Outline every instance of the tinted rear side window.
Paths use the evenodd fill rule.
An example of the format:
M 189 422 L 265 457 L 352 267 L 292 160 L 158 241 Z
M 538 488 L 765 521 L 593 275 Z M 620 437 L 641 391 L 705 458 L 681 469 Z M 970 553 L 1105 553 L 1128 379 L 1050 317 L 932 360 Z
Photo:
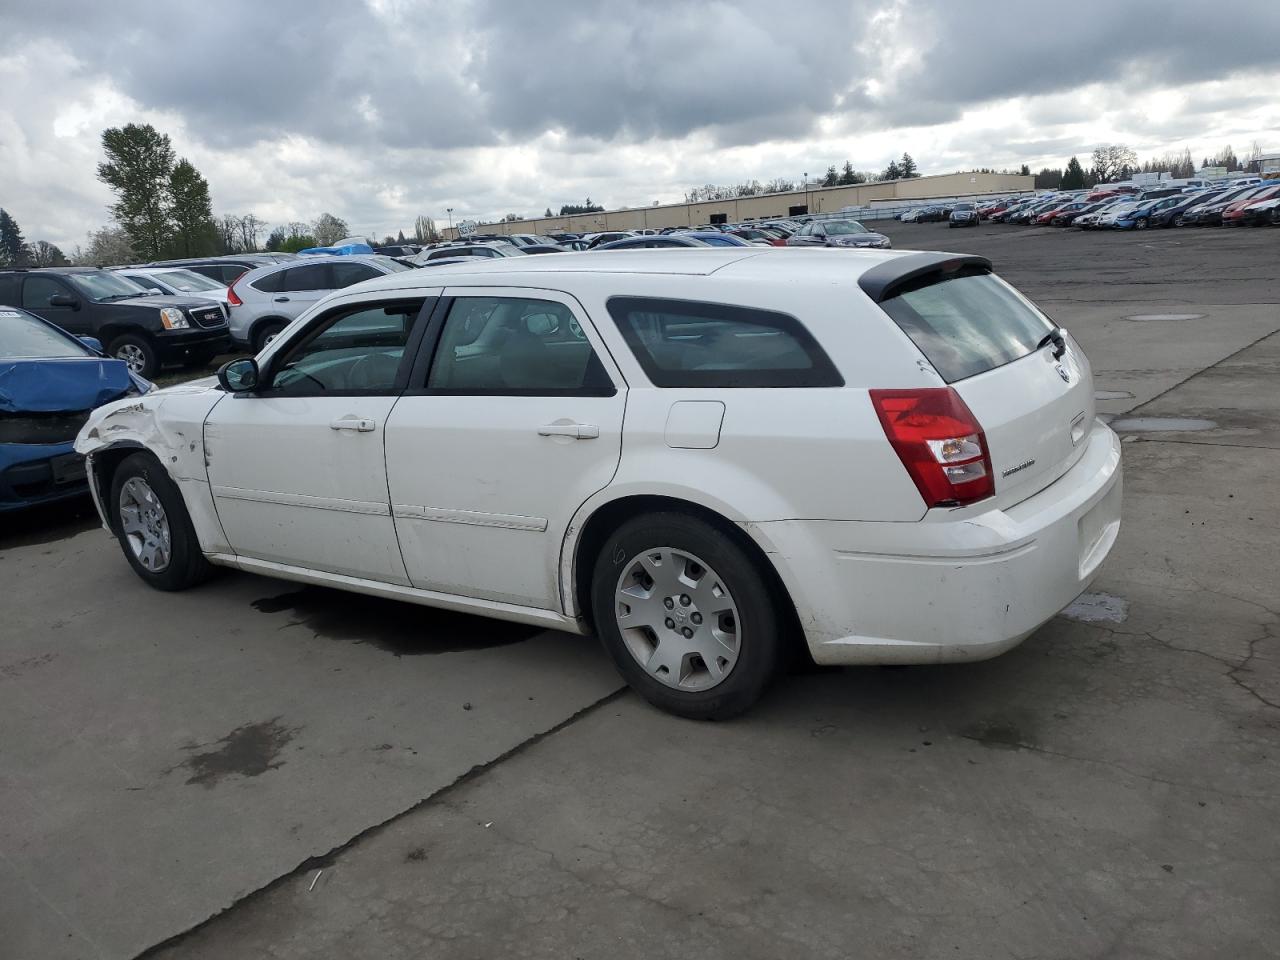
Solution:
M 719 303 L 632 297 L 612 297 L 607 304 L 608 310 L 649 379 L 658 387 L 843 387 L 843 380 L 819 344 L 796 318 L 782 313 Z
M 303 291 L 332 289 L 332 284 L 329 267 L 327 263 L 288 268 L 283 273 L 282 291 Z
M 284 278 L 285 270 L 278 270 L 255 279 L 251 284 L 254 288 L 262 292 L 273 293 L 284 291 Z
M 946 382 L 953 383 L 1017 360 L 1034 352 L 1053 324 L 1007 284 L 992 274 L 981 273 L 961 276 L 908 289 L 880 303 L 881 307 L 916 345 Z

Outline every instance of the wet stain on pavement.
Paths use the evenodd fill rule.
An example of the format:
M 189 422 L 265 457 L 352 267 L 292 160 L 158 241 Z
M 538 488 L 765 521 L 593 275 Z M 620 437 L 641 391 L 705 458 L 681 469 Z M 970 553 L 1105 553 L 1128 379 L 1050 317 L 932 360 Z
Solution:
M 977 721 L 962 729 L 960 735 L 992 748 L 1012 750 L 1034 746 L 1034 742 L 1025 725 L 1016 723 L 1006 718 L 990 718 Z
M 292 616 L 288 626 L 299 625 L 307 627 L 317 636 L 370 645 L 399 657 L 483 649 L 517 643 L 543 632 L 544 628 L 501 621 L 398 601 L 318 587 L 305 587 L 299 590 L 254 601 L 252 607 L 262 613 L 289 612 Z
M 1178 417 L 1126 417 L 1118 419 L 1113 419 L 1110 423 L 1111 428 L 1118 432 L 1189 432 L 1214 429 L 1217 425 L 1214 421 L 1200 418 Z
M 192 772 L 186 784 L 199 784 L 209 789 L 227 777 L 256 777 L 285 763 L 279 756 L 284 747 L 294 738 L 299 728 L 289 728 L 282 725 L 278 716 L 270 720 L 238 727 L 220 740 L 210 749 L 195 753 L 180 765 Z M 205 745 L 194 745 L 186 749 L 196 750 Z
M 94 529 L 101 529 L 101 524 L 91 500 L 86 492 L 85 497 L 24 509 L 5 516 L 4 523 L 0 527 L 0 548 L 34 546 L 55 543 Z

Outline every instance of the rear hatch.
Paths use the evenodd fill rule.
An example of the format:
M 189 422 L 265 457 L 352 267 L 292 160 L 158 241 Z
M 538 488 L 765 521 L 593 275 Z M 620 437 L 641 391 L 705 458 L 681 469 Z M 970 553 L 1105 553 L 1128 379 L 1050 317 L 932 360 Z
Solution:
M 992 463 L 995 488 L 994 507 L 1007 508 L 1039 492 L 1067 472 L 1084 452 L 1084 441 L 1094 421 L 1095 409 L 1091 369 L 1079 346 L 1028 300 L 991 272 L 980 258 L 965 258 L 958 267 L 920 274 L 889 293 L 879 304 L 916 346 L 942 378 L 959 394 L 976 418 L 985 435 Z

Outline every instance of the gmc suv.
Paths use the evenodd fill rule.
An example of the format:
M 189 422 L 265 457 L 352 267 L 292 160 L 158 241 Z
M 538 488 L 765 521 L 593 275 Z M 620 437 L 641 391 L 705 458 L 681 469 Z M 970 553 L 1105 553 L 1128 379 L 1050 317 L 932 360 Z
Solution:
M 101 341 L 108 355 L 124 361 L 135 374 L 152 379 L 162 366 L 178 364 L 186 366 L 203 365 L 230 347 L 227 318 L 221 305 L 196 297 L 156 296 L 123 276 L 93 267 L 24 268 L 0 269 L 0 302 L 15 304 L 77 336 L 92 336 Z

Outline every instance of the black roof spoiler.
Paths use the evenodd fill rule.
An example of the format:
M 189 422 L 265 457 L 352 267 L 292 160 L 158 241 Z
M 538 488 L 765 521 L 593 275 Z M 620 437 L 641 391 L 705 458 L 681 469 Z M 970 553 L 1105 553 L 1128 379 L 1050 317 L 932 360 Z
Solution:
M 991 273 L 992 267 L 991 260 L 975 255 L 923 252 L 891 259 L 881 263 L 863 273 L 858 282 L 863 291 L 875 302 L 882 302 L 895 294 L 906 285 L 934 275 L 940 280 L 966 269 Z

